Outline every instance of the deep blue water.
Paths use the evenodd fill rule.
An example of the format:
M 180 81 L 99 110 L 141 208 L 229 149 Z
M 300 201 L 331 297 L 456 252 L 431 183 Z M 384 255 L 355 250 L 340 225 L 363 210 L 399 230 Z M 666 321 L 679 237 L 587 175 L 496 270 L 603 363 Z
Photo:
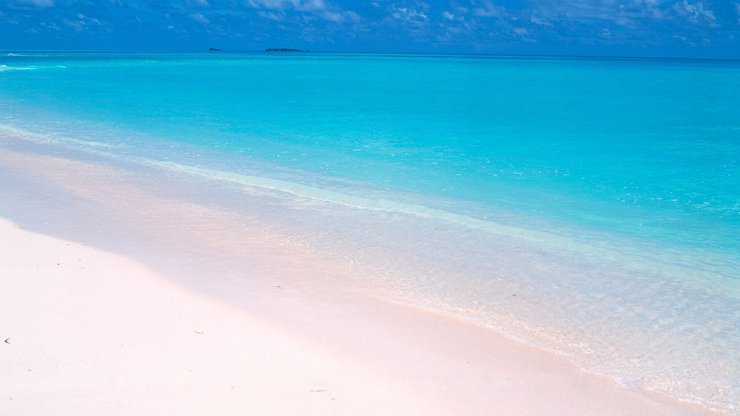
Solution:
M 634 298 L 634 306 L 653 312 L 668 340 L 692 337 L 690 332 L 672 332 L 685 319 L 689 326 L 721 328 L 702 335 L 701 348 L 688 341 L 685 353 L 697 362 L 721 358 L 708 355 L 740 345 L 738 301 L 740 282 L 740 65 L 739 61 L 620 60 L 445 56 L 408 56 L 292 54 L 162 54 L 3 53 L 0 59 L 0 121 L 4 126 L 50 135 L 128 146 L 132 152 L 203 168 L 269 178 L 331 192 L 321 198 L 348 198 L 355 207 L 382 199 L 385 209 L 456 222 L 458 226 L 502 230 L 517 229 L 539 241 L 555 236 L 577 247 L 595 247 L 624 256 L 616 264 L 639 263 L 633 274 L 612 271 L 615 265 L 599 263 L 604 254 L 584 254 L 584 261 L 596 263 L 604 285 L 614 284 L 613 297 Z M 740 353 L 731 351 L 720 360 L 728 371 L 721 375 L 693 368 L 675 378 L 703 371 L 702 388 L 677 389 L 646 379 L 644 384 L 726 410 L 738 396 Z M 603 288 L 596 277 L 571 278 L 565 268 L 555 278 L 540 279 L 529 271 L 534 286 L 548 291 L 547 282 L 562 280 L 592 294 Z M 598 310 L 598 300 L 586 296 L 563 309 Z M 636 273 L 657 292 L 629 288 Z M 650 344 L 638 353 L 614 352 L 621 360 L 633 354 L 661 354 Z M 650 364 L 662 368 L 675 364 L 676 356 Z M 570 317 L 569 327 L 584 326 L 584 317 Z M 696 302 L 698 311 L 682 311 L 677 306 Z M 663 283 L 670 280 L 682 289 L 671 293 Z M 452 273 L 437 272 L 435 279 L 457 279 Z M 203 149 L 203 158 L 193 156 L 192 149 Z M 178 152 L 178 144 L 191 145 L 186 152 Z

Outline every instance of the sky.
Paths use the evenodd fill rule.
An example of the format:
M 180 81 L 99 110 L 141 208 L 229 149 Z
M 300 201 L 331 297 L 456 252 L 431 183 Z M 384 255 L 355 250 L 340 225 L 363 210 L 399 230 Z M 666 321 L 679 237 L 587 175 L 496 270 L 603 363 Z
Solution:
M 276 47 L 304 49 L 314 51 L 395 53 L 461 53 L 539 55 L 633 56 L 710 58 L 740 58 L 740 0 L 329 0 L 0 0 L 0 50 L 150 50 L 195 51 L 216 47 L 225 50 L 253 51 Z

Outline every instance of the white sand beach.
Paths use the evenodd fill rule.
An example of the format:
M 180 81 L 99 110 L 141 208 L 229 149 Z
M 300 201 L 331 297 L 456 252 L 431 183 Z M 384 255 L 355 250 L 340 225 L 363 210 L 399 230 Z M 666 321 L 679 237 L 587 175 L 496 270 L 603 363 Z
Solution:
M 0 405 L 1 415 L 371 415 L 698 415 L 713 414 L 701 408 L 637 390 L 626 389 L 607 378 L 583 372 L 566 359 L 504 337 L 488 329 L 429 311 L 388 302 L 349 285 L 345 288 L 336 284 L 346 270 L 333 270 L 283 237 L 251 224 L 232 225 L 228 214 L 194 203 L 163 197 L 137 182 L 135 175 L 105 164 L 0 148 L 0 191 L 3 211 L 10 217 L 0 220 Z M 224 250 L 221 242 L 228 240 L 233 251 Z

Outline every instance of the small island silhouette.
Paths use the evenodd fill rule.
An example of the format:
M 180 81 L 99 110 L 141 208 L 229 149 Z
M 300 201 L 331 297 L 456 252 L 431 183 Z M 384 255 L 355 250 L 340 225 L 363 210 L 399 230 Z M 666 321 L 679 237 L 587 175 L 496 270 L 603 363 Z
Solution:
M 267 48 L 263 51 L 268 52 L 307 52 L 307 50 L 296 49 L 292 48 Z

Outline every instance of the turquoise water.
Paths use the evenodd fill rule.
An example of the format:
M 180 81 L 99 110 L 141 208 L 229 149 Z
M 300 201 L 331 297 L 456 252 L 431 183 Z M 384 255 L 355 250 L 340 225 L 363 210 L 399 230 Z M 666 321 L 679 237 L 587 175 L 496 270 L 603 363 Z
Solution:
M 393 281 L 408 300 L 452 311 L 566 355 L 589 370 L 612 375 L 624 383 L 657 390 L 733 413 L 740 393 L 740 169 L 740 62 L 720 61 L 562 59 L 459 56 L 412 56 L 289 54 L 161 54 L 3 53 L 0 57 L 0 125 L 6 131 L 55 140 L 135 159 L 147 158 L 169 168 L 231 182 L 266 187 L 336 204 L 338 211 L 321 214 L 340 218 L 340 210 L 360 210 L 346 228 L 373 226 L 379 211 L 403 214 L 407 220 L 373 236 L 346 231 L 318 244 L 339 252 L 353 245 L 364 248 L 346 254 L 365 259 L 368 269 Z M 502 289 L 514 288 L 529 301 L 501 298 Z M 433 233 L 439 223 L 452 224 L 444 235 Z M 439 244 L 420 244 L 411 234 Z

